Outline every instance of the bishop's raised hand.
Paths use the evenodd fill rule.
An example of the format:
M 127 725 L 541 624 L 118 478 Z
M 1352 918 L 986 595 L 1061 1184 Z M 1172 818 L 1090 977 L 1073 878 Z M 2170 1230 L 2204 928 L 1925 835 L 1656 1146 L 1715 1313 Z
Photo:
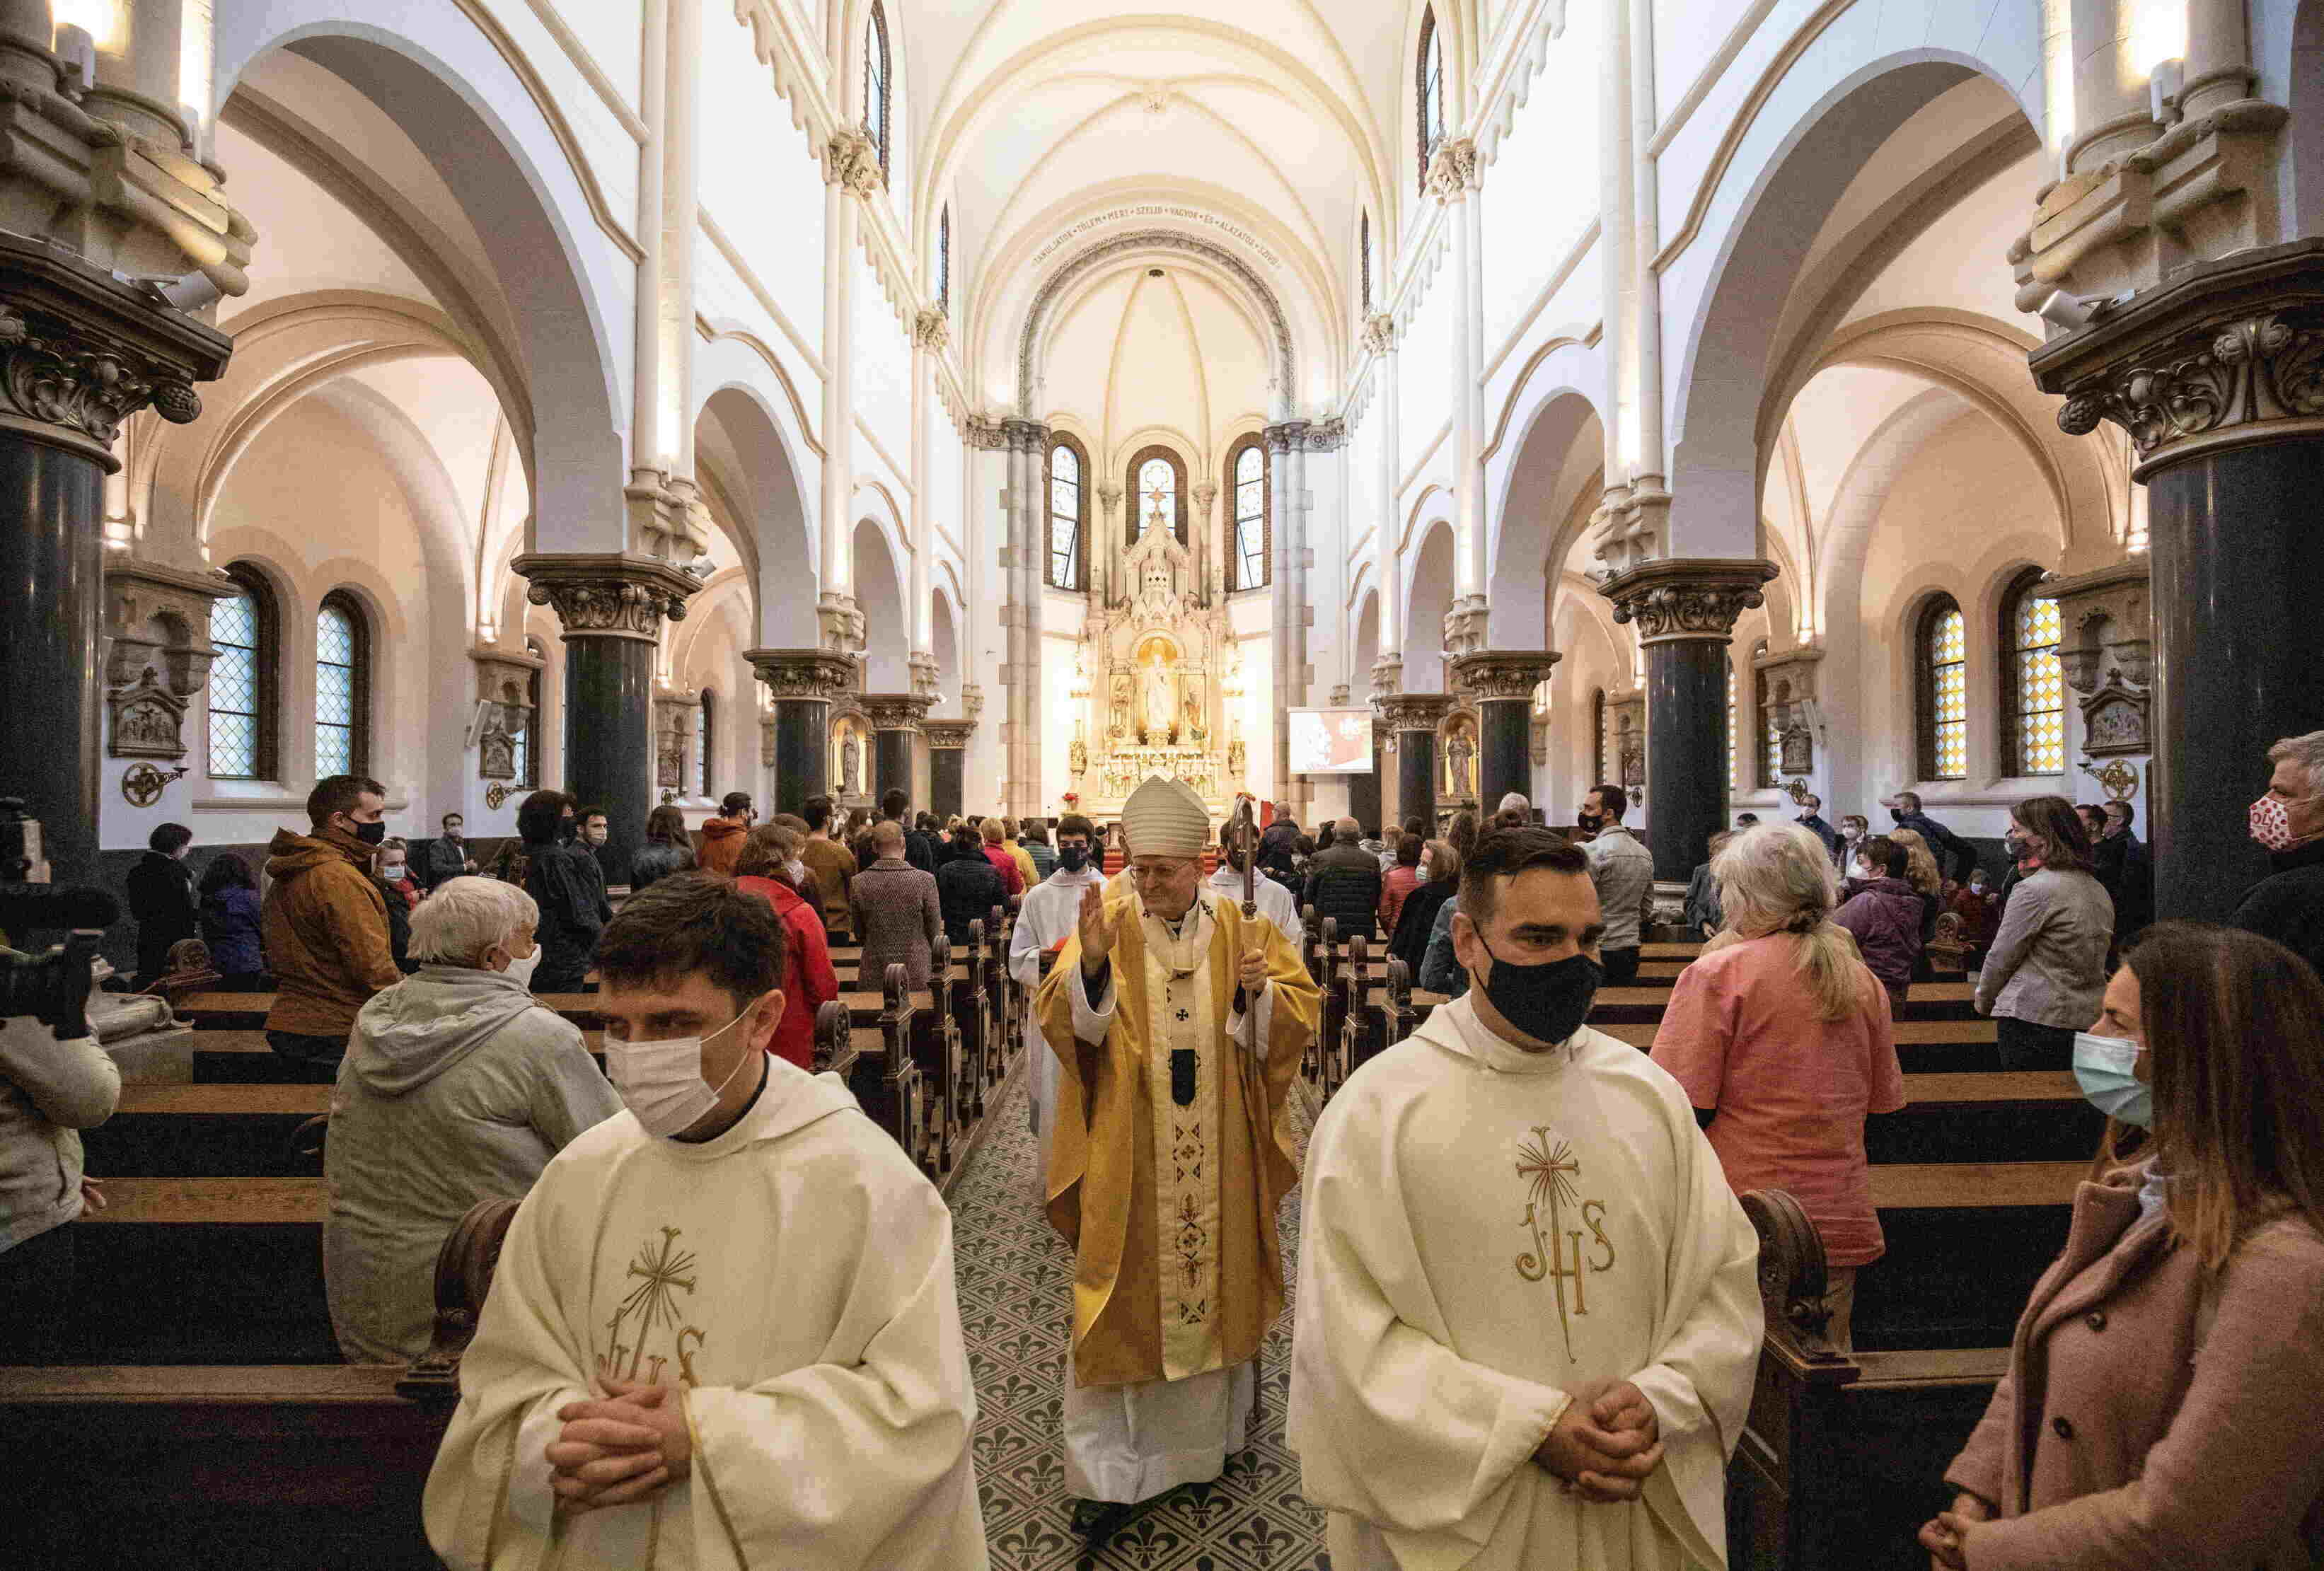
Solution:
M 1112 939 L 1101 886 L 1093 883 L 1084 887 L 1078 914 L 1081 962 L 1085 970 L 1094 970 L 1109 960 Z

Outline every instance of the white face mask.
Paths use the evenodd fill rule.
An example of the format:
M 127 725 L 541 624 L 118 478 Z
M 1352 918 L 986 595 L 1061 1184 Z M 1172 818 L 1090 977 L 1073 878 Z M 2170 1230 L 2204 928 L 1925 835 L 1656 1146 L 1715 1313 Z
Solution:
M 383 876 L 389 883 L 399 883 L 404 878 L 408 866 L 403 863 L 386 864 L 383 868 Z
M 540 962 L 542 956 L 540 946 L 536 941 L 532 953 L 523 957 L 511 956 L 505 969 L 502 973 L 529 991 L 530 988 L 531 979 Z
M 794 859 L 786 863 L 786 867 L 793 881 L 795 886 L 803 886 L 807 879 L 807 870 L 805 862 L 799 859 Z
M 604 1041 L 609 1074 L 623 1101 L 649 1134 L 664 1138 L 675 1137 L 699 1121 L 715 1107 L 726 1087 L 750 1057 L 742 1054 L 724 1082 L 713 1089 L 702 1076 L 702 1052 L 706 1043 L 725 1034 L 749 1016 L 758 999 L 733 1020 L 707 1037 L 685 1037 L 647 1042 L 618 1042 L 609 1036 Z

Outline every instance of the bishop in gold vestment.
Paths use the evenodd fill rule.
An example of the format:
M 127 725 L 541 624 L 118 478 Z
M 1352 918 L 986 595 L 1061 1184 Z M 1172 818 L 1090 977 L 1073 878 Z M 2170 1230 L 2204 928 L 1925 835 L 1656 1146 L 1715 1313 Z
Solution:
M 1290 943 L 1264 918 L 1245 922 L 1238 905 L 1201 887 L 1200 852 L 1210 833 L 1202 804 L 1184 785 L 1155 779 L 1133 795 L 1124 814 L 1140 877 L 1132 897 L 1117 903 L 1090 893 L 1084 927 L 1070 937 L 1035 1004 L 1042 1033 L 1059 1066 L 1057 1113 L 1047 1177 L 1048 1217 L 1078 1254 L 1065 1417 L 1068 1487 L 1089 1501 L 1128 1503 L 1217 1476 L 1227 1455 L 1243 1446 L 1260 1341 L 1286 1301 L 1276 1213 L 1299 1177 L 1281 1122 L 1291 1084 L 1319 1016 L 1320 994 Z M 1083 964 L 1088 923 L 1102 923 L 1107 953 L 1094 973 Z M 1246 1007 L 1257 1029 L 1256 1057 L 1243 1044 Z

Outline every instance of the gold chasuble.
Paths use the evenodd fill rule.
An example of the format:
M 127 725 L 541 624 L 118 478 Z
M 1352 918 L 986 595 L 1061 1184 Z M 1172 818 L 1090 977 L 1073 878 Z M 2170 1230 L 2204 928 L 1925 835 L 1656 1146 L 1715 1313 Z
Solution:
M 1239 905 L 1204 891 L 1176 935 L 1136 897 L 1108 905 L 1114 1016 L 1102 1048 L 1077 1039 L 1074 1010 L 1081 949 L 1076 931 L 1035 998 L 1039 1026 L 1061 1069 L 1047 1193 L 1050 1221 L 1078 1253 L 1074 1318 L 1074 1372 L 1083 1388 L 1179 1380 L 1250 1361 L 1286 1299 L 1276 1213 L 1299 1176 L 1281 1121 L 1291 1085 L 1320 1014 L 1320 993 L 1291 944 L 1264 918 L 1246 923 Z M 1246 1104 L 1242 1043 L 1231 1035 L 1239 957 L 1249 948 L 1264 949 L 1270 978 L 1261 1046 L 1269 1114 L 1262 1170 L 1254 1171 L 1253 1109 Z

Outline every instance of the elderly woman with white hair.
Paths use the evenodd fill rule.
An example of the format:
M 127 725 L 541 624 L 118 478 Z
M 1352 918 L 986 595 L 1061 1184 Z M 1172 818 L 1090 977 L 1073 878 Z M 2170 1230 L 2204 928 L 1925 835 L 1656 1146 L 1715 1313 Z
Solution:
M 1678 979 L 1652 1050 L 1652 1058 L 1683 1087 L 1735 1191 L 1780 1187 L 1797 1198 L 1821 1236 L 1828 1266 L 1829 1337 L 1841 1350 L 1849 1348 L 1856 1271 L 1881 1256 L 1886 1245 L 1872 1200 L 1864 1135 L 1867 1115 L 1896 1111 L 1905 1101 L 1886 992 L 1862 960 L 1849 934 L 1831 921 L 1839 893 L 1830 857 L 1819 837 L 1795 823 L 1758 825 L 1737 834 L 1711 862 L 1727 926 Z
M 522 887 L 476 876 L 447 879 L 411 915 L 410 955 L 421 964 L 416 975 L 375 995 L 359 1013 L 333 1094 L 325 1162 L 330 1199 L 323 1239 L 328 1307 L 342 1355 L 351 1363 L 406 1363 L 420 1357 L 430 1341 L 434 1258 L 451 1226 L 479 1199 L 524 1197 L 545 1165 L 576 1136 L 622 1108 L 619 1097 L 586 1052 L 578 1029 L 535 1000 L 528 988 L 540 952 L 534 935 L 540 909 Z

